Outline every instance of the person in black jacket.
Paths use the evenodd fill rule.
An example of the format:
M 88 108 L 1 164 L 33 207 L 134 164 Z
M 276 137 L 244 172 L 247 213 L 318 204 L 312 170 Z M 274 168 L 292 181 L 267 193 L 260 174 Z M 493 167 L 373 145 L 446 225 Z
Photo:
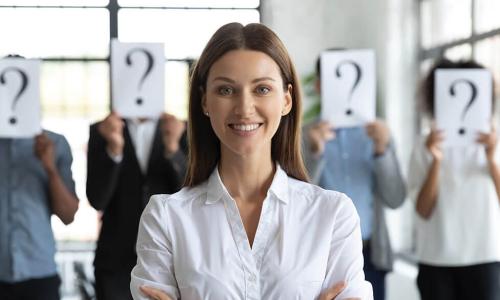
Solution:
M 87 194 L 90 204 L 97 210 L 102 211 L 102 225 L 97 244 L 94 262 L 97 300 L 121 299 L 132 299 L 129 286 L 131 271 L 136 262 L 135 246 L 140 216 L 151 195 L 176 192 L 180 189 L 186 170 L 186 147 L 185 124 L 169 114 L 163 114 L 159 120 L 143 119 L 123 119 L 113 112 L 102 121 L 91 125 L 88 147 Z

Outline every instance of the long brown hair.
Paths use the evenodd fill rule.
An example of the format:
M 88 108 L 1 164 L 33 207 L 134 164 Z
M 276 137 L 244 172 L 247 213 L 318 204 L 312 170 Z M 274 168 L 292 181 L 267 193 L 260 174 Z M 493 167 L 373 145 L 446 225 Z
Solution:
M 308 181 L 308 177 L 306 172 L 301 154 L 301 93 L 298 78 L 294 66 L 286 49 L 276 34 L 264 25 L 255 23 L 244 26 L 238 23 L 229 23 L 218 29 L 209 41 L 196 64 L 191 77 L 189 100 L 189 119 L 188 123 L 189 151 L 189 164 L 184 186 L 195 186 L 206 180 L 216 166 L 220 159 L 220 143 L 211 126 L 209 119 L 203 114 L 202 105 L 202 99 L 206 86 L 209 70 L 216 61 L 229 51 L 242 49 L 258 51 L 266 54 L 274 60 L 280 68 L 284 90 L 291 86 L 292 107 L 290 112 L 282 118 L 278 129 L 272 140 L 271 153 L 273 161 L 278 162 L 288 175 L 302 181 Z

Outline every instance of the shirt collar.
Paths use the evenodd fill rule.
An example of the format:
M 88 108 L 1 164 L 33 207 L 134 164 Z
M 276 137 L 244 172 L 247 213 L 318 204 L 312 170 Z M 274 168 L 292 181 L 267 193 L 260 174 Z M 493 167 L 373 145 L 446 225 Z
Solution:
M 218 170 L 218 166 L 216 166 L 210 176 L 207 183 L 207 198 L 204 204 L 211 204 L 215 203 L 220 200 L 224 196 L 230 196 L 220 177 Z M 279 200 L 285 204 L 287 204 L 289 200 L 288 193 L 288 176 L 278 163 L 276 170 L 273 180 L 267 194 L 271 193 Z

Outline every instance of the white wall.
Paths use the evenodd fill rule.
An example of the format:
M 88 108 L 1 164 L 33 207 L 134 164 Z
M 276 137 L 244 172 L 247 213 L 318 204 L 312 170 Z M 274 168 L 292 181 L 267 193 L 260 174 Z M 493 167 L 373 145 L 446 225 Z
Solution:
M 372 48 L 376 50 L 377 62 L 379 115 L 385 118 L 392 131 L 403 171 L 405 175 L 414 138 L 416 118 L 414 100 L 416 94 L 418 33 L 417 22 L 418 1 L 408 0 L 316 0 L 312 1 L 294 0 L 263 0 L 261 4 L 262 22 L 274 30 L 286 45 L 297 67 L 299 74 L 303 76 L 313 71 L 316 58 L 322 49 L 334 47 L 359 48 Z M 401 210 L 389 213 L 389 222 L 393 243 L 396 250 L 405 249 L 411 247 L 411 218 L 406 216 L 412 215 L 412 206 L 408 201 Z

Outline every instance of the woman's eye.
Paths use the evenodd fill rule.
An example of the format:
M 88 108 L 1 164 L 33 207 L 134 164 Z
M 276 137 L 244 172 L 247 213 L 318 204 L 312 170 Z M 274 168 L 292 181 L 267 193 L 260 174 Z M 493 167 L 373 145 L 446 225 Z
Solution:
M 268 87 L 262 86 L 257 88 L 257 93 L 263 95 L 269 94 L 268 93 L 272 90 Z
M 222 87 L 218 89 L 219 94 L 222 95 L 229 95 L 233 94 L 233 89 L 229 87 Z

